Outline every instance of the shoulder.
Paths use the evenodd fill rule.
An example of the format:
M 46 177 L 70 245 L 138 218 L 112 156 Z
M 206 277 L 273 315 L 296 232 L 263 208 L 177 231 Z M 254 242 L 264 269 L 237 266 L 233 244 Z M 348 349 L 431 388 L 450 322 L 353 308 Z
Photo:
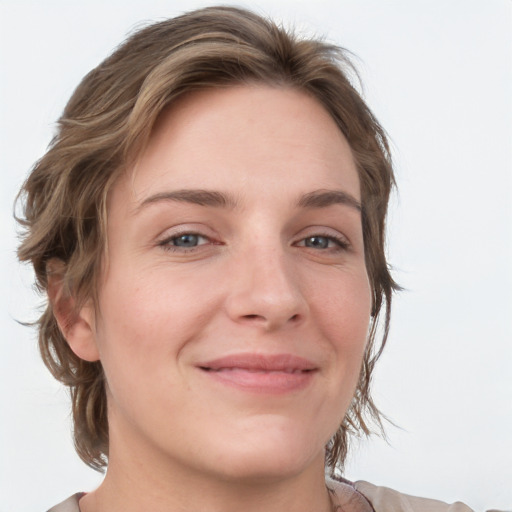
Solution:
M 80 512 L 79 506 L 79 502 L 80 498 L 85 494 L 83 493 L 77 493 L 60 503 L 48 510 L 47 512 Z
M 403 494 L 392 489 L 385 487 L 376 486 L 364 481 L 358 481 L 353 484 L 355 489 L 365 497 L 372 505 L 376 512 L 385 512 L 389 511 L 398 512 L 472 512 L 472 509 L 460 502 L 449 504 L 436 500 L 421 498 Z

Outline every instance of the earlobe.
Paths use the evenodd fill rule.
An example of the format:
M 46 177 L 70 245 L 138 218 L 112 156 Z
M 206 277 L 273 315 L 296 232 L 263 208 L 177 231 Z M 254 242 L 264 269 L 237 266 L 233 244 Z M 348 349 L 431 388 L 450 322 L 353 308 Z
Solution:
M 77 310 L 75 298 L 65 288 L 64 284 L 65 264 L 61 260 L 53 259 L 47 263 L 47 294 L 60 330 L 73 352 L 82 359 L 91 362 L 100 360 L 96 339 L 94 325 L 95 319 L 94 307 L 89 300 Z

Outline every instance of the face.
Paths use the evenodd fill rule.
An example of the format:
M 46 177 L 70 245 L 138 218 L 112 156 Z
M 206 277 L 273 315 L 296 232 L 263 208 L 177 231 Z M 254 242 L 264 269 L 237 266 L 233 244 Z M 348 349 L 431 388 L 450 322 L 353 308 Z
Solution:
M 366 341 L 371 305 L 361 226 L 359 179 L 348 143 L 324 108 L 309 96 L 293 90 L 256 86 L 194 92 L 163 114 L 139 163 L 115 185 L 110 198 L 108 218 L 108 255 L 99 292 L 99 315 L 92 321 L 91 340 L 104 367 L 108 390 L 111 460 L 130 456 L 223 478 L 241 478 L 295 474 L 323 465 L 324 446 L 338 427 L 348 407 L 356 385 Z

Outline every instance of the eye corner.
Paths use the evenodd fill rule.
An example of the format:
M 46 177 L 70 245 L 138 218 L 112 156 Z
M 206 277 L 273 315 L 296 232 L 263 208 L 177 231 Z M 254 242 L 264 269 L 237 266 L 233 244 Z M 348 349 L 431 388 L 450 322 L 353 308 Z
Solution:
M 190 252 L 200 250 L 201 247 L 208 245 L 214 245 L 215 243 L 209 236 L 192 230 L 185 230 L 169 234 L 156 241 L 156 246 L 166 251 L 173 252 Z
M 345 236 L 340 233 L 317 231 L 302 237 L 292 244 L 297 247 L 303 247 L 314 251 L 323 252 L 336 252 L 349 250 L 351 247 L 350 241 Z

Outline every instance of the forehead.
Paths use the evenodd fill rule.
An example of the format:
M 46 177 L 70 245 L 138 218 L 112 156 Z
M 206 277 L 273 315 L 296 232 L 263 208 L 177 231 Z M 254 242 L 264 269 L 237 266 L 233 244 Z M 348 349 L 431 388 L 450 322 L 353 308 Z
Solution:
M 350 146 L 332 117 L 316 99 L 305 93 L 294 89 L 252 85 L 217 89 L 209 89 L 189 94 L 165 110 L 158 119 L 146 148 L 128 174 L 129 194 L 133 203 L 138 205 L 146 196 L 168 189 L 198 188 L 217 190 L 231 190 L 243 197 L 258 190 L 270 198 L 280 196 L 287 190 L 301 194 L 320 189 L 343 189 L 359 199 L 359 179 Z

